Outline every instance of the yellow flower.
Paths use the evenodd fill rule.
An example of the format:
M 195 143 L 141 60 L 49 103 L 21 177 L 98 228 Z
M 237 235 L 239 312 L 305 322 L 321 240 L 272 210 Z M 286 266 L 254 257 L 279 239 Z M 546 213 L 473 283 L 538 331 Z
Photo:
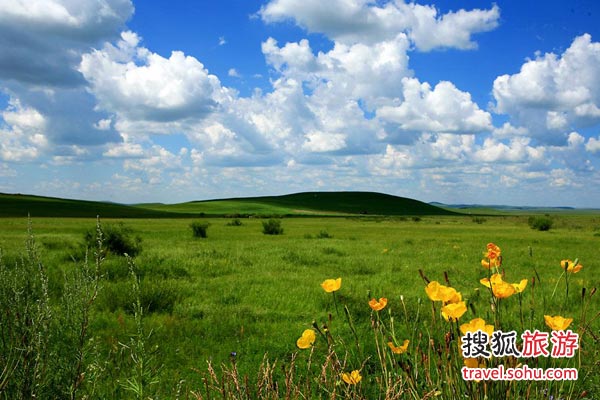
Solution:
M 429 298 L 433 301 L 441 301 L 445 303 L 459 303 L 462 299 L 462 295 L 453 288 L 441 285 L 436 281 L 432 281 L 426 286 L 425 290 Z
M 493 294 L 496 298 L 500 298 L 500 299 L 509 297 L 514 294 L 516 293 L 516 291 L 515 287 L 511 284 L 504 282 L 500 283 L 502 284 L 494 285 L 492 286 L 492 290 Z
M 404 340 L 404 342 L 402 346 L 400 346 L 396 347 L 391 341 L 387 343 L 393 353 L 398 354 L 402 354 L 406 352 L 409 344 L 411 342 L 408 340 Z
M 522 293 L 525 289 L 527 285 L 528 281 L 527 279 L 523 279 L 519 282 L 521 283 L 513 283 L 512 285 L 514 288 L 516 293 Z
M 576 273 L 580 271 L 583 267 L 583 265 L 579 264 L 577 260 L 574 264 L 574 262 L 570 260 L 562 260 L 560 263 L 561 267 L 567 271 L 568 272 L 572 273 Z
M 425 288 L 425 290 L 427 294 L 431 301 L 441 301 L 441 299 L 439 295 L 440 286 L 439 282 L 435 281 L 431 281 Z
M 486 278 L 481 279 L 480 283 L 487 287 L 492 289 L 493 295 L 497 298 L 506 298 L 516 293 L 516 288 L 511 284 L 503 281 L 502 276 L 498 273 L 494 273 L 490 279 Z
M 549 327 L 553 330 L 561 331 L 566 329 L 570 325 L 573 320 L 572 318 L 565 318 L 561 316 L 554 316 L 544 315 L 545 322 L 548 327 Z
M 498 267 L 500 266 L 499 260 L 497 259 L 493 259 L 487 260 L 483 259 L 481 260 L 481 264 L 484 268 L 488 269 Z
M 442 315 L 447 321 L 454 320 L 458 320 L 467 310 L 465 301 L 462 301 L 458 303 L 453 303 L 445 305 L 441 310 Z
M 317 338 L 313 329 L 306 329 L 296 343 L 298 348 L 302 349 L 306 349 L 311 347 Z
M 344 373 L 342 374 L 342 378 L 347 384 L 351 385 L 355 385 L 359 383 L 361 381 L 362 377 L 359 371 L 358 370 L 354 370 L 350 373 Z
M 465 323 L 460 326 L 460 332 L 464 335 L 468 332 L 476 332 L 480 330 L 488 334 L 491 339 L 494 329 L 494 325 L 486 325 L 485 320 L 478 318 L 474 318 L 469 323 Z
M 369 306 L 375 311 L 379 311 L 386 307 L 388 301 L 387 298 L 379 298 L 381 299 L 377 300 L 374 298 L 369 301 Z
M 327 279 L 321 283 L 321 287 L 327 292 L 334 292 L 340 289 L 341 285 L 341 278 L 337 278 L 339 279 Z

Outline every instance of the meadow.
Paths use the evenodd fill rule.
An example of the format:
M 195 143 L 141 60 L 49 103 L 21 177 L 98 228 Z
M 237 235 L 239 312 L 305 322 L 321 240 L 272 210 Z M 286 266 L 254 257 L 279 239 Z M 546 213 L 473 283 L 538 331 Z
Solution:
M 240 218 L 235 225 L 230 218 L 100 219 L 101 227 L 122 224 L 141 238 L 142 251 L 131 259 L 109 252 L 95 270 L 94 249 L 88 249 L 87 286 L 71 283 L 85 262 L 84 234 L 97 226 L 94 218 L 31 218 L 36 255 L 43 267 L 28 269 L 32 275 L 41 270 L 47 277 L 46 288 L 48 303 L 48 320 L 69 307 L 61 299 L 77 293 L 96 294 L 83 302 L 86 328 L 75 322 L 74 349 L 75 376 L 70 385 L 59 385 L 50 368 L 37 370 L 36 378 L 47 387 L 46 396 L 78 398 L 417 398 L 600 398 L 598 295 L 594 293 L 599 281 L 597 250 L 600 239 L 600 215 L 553 215 L 554 227 L 546 233 L 529 228 L 526 216 L 510 215 L 475 218 L 460 215 L 407 217 L 299 217 L 282 219 L 283 235 L 263 235 L 261 218 Z M 464 382 L 457 373 L 464 362 L 457 354 L 459 325 L 479 317 L 505 331 L 515 329 L 520 335 L 525 329 L 547 331 L 543 315 L 561 315 L 575 319 L 569 328 L 580 334 L 580 348 L 574 358 L 529 360 L 531 365 L 579 368 L 579 379 L 575 382 Z M 1 218 L 0 244 L 4 276 L 26 264 L 27 218 Z M 528 281 L 525 291 L 497 303 L 480 281 L 492 273 L 480 264 L 490 241 L 502 248 L 502 271 L 507 282 Z M 457 289 L 469 306 L 457 323 L 440 318 L 440 304 L 430 301 L 424 289 L 429 279 Z M 18 383 L 18 361 L 11 362 L 10 343 L 3 343 L 0 389 L 5 398 L 27 398 Z M 583 267 L 577 274 L 565 274 L 559 263 L 565 259 L 578 259 Z M 297 341 L 306 330 L 313 330 L 317 337 L 308 349 L 298 349 Z M 209 224 L 206 238 L 193 237 L 190 227 L 192 220 Z M 327 279 L 342 277 L 341 287 L 333 293 L 326 293 L 320 284 Z M 60 342 L 63 326 L 45 328 L 50 341 Z M 369 299 L 384 297 L 389 301 L 382 311 L 369 308 Z M 394 355 L 387 347 L 389 339 L 398 346 L 409 339 L 406 352 Z M 55 358 L 70 351 L 47 343 L 43 350 Z M 360 371 L 360 382 L 345 379 L 352 370 Z

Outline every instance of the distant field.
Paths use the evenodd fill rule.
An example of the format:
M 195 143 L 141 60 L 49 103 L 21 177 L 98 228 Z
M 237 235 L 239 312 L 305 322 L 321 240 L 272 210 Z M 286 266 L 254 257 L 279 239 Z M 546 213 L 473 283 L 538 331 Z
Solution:
M 343 283 L 336 300 L 349 308 L 368 357 L 376 358 L 374 344 L 369 339 L 371 311 L 366 303 L 370 297 L 389 297 L 389 306 L 396 318 L 397 335 L 416 344 L 419 334 L 430 332 L 431 305 L 423 289 L 425 285 L 418 272 L 420 268 L 429 279 L 444 281 L 444 274 L 471 304 L 464 321 L 479 316 L 491 321 L 490 307 L 479 279 L 487 276 L 480 263 L 487 242 L 494 242 L 502 247 L 506 280 L 528 279 L 530 283 L 522 298 L 526 328 L 545 330 L 543 315 L 561 313 L 575 318 L 574 329 L 581 326 L 581 289 L 586 286 L 588 293 L 600 283 L 600 266 L 597 255 L 600 238 L 600 215 L 555 216 L 555 228 L 546 233 L 529 229 L 526 216 L 489 217 L 476 223 L 467 215 L 410 217 L 286 218 L 282 220 L 284 235 L 270 236 L 262 234 L 262 219 L 240 218 L 241 226 L 228 226 L 229 218 L 203 218 L 209 225 L 207 239 L 193 238 L 189 226 L 192 219 L 102 219 L 103 225 L 122 221 L 142 238 L 143 250 L 135 259 L 141 287 L 146 329 L 153 332 L 148 341 L 149 347 L 156 346 L 155 361 L 162 367 L 158 373 L 159 384 L 152 389 L 163 398 L 171 398 L 179 381 L 183 380 L 186 388 L 196 390 L 204 387 L 199 370 L 204 370 L 209 359 L 216 364 L 229 363 L 233 351 L 240 372 L 254 376 L 265 354 L 282 365 L 289 361 L 299 335 L 315 321 L 320 325 L 326 323 L 349 343 L 353 343 L 352 334 L 344 324 L 343 312 L 337 314 L 330 294 L 324 293 L 319 284 L 325 279 L 342 277 Z M 131 312 L 131 282 L 124 257 L 109 255 L 102 267 L 102 287 L 94 308 L 91 331 L 104 359 L 112 359 L 119 343 L 127 343 L 135 329 Z M 94 228 L 95 218 L 33 218 L 33 228 L 43 261 L 49 273 L 51 297 L 60 297 L 64 273 L 74 268 L 73 257 L 80 259 L 84 231 Z M 0 246 L 5 264 L 12 265 L 18 260 L 26 235 L 26 218 L 5 218 L 0 221 Z M 600 347 L 586 338 L 582 358 L 582 373 L 589 373 L 576 384 L 596 395 L 600 387 L 594 349 Z M 121 368 L 102 378 L 99 395 L 109 399 L 126 396 L 116 381 L 127 376 L 127 370 Z M 559 263 L 564 258 L 579 259 L 585 268 L 571 279 L 568 303 L 564 301 L 565 296 Z M 523 331 L 519 321 L 519 301 L 515 296 L 504 303 L 505 327 Z M 170 211 L 196 212 L 211 205 L 190 203 L 166 208 Z M 284 202 L 266 209 L 259 203 L 248 201 L 246 210 L 281 212 L 285 209 Z M 219 213 L 234 212 L 237 202 L 219 204 Z M 597 295 L 590 306 L 594 313 L 600 308 Z M 591 321 L 593 332 L 600 333 L 600 321 Z M 349 211 L 348 207 L 338 203 L 338 212 Z M 408 310 L 406 315 L 402 310 L 401 295 Z

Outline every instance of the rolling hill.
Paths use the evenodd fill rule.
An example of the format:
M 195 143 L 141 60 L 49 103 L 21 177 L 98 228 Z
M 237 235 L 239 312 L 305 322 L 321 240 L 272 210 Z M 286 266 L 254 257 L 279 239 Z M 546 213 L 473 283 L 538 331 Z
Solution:
M 98 215 L 107 218 L 158 218 L 179 217 L 186 216 L 179 213 L 175 214 L 164 211 L 148 209 L 107 202 L 101 202 L 76 200 L 17 194 L 0 194 L 0 217 L 27 217 L 27 215 L 34 217 L 87 217 L 94 218 Z
M 408 215 L 412 216 L 423 215 L 449 215 L 457 213 L 416 200 L 373 192 L 303 192 L 289 195 L 224 199 L 190 202 L 175 204 L 148 204 L 126 205 L 107 202 L 86 201 L 17 194 L 0 194 L 0 217 L 25 217 L 29 214 L 33 217 L 95 217 L 99 215 L 104 218 L 181 218 L 196 217 L 200 215 L 211 216 L 250 215 L 264 216 L 269 215 L 285 215 L 289 216 L 324 215 L 334 216 L 347 215 Z
M 138 206 L 160 211 L 194 213 L 204 213 L 208 215 L 239 214 L 254 214 L 263 215 L 267 214 L 288 215 L 406 215 L 454 215 L 458 213 L 412 199 L 373 192 L 304 192 L 287 195 L 224 199 L 190 202 L 171 205 L 147 204 Z

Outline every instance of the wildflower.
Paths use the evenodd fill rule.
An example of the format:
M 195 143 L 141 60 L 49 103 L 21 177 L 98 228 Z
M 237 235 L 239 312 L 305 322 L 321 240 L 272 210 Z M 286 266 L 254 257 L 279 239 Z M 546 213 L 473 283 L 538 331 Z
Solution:
M 331 293 L 329 292 L 334 292 L 340 289 L 341 285 L 341 278 L 337 278 L 339 279 L 327 279 L 321 283 L 321 287 L 325 290 L 325 292 Z
M 442 301 L 444 304 L 449 303 L 459 303 L 462 299 L 462 295 L 458 292 L 454 288 L 445 286 L 440 284 L 436 281 L 432 281 L 426 286 L 425 290 L 429 298 L 433 301 Z
M 474 318 L 469 323 L 465 323 L 460 326 L 460 332 L 464 335 L 468 332 L 476 332 L 480 330 L 488 334 L 489 337 L 491 338 L 494 331 L 494 325 L 486 325 L 485 321 L 481 318 Z
M 500 266 L 502 261 L 501 250 L 498 246 L 493 243 L 487 243 L 487 252 L 483 254 L 486 259 L 482 259 L 481 262 L 482 266 L 488 269 L 492 268 L 496 268 Z
M 516 293 L 516 288 L 512 284 L 505 282 L 500 274 L 496 273 L 491 276 L 491 279 L 485 278 L 481 279 L 480 283 L 487 287 L 492 289 L 493 297 L 500 298 L 506 298 Z
M 369 301 L 369 305 L 373 311 L 379 311 L 386 307 L 388 301 L 387 298 L 380 298 L 378 301 L 374 298 Z
M 513 283 L 512 285 L 514 288 L 516 293 L 522 293 L 525 289 L 527 285 L 528 281 L 527 279 L 523 279 L 519 282 L 521 283 Z
M 403 345 L 396 347 L 391 341 L 387 343 L 391 350 L 394 354 L 402 354 L 406 352 L 410 341 L 405 339 Z
M 467 310 L 465 301 L 462 301 L 458 303 L 453 303 L 445 305 L 441 310 L 442 315 L 447 321 L 454 320 L 458 320 Z
M 572 273 L 576 273 L 580 271 L 583 267 L 577 260 L 574 262 L 570 260 L 562 260 L 560 263 L 561 267 L 566 271 Z
M 298 348 L 302 349 L 306 349 L 311 347 L 317 338 L 313 329 L 306 329 L 296 343 Z
M 347 384 L 351 385 L 355 385 L 359 383 L 361 381 L 362 377 L 359 371 L 358 370 L 354 370 L 350 373 L 344 373 L 342 374 L 342 378 Z
M 572 318 L 565 318 L 561 316 L 554 316 L 544 315 L 545 322 L 548 327 L 549 327 L 553 330 L 561 331 L 566 329 L 570 325 L 573 320 Z

